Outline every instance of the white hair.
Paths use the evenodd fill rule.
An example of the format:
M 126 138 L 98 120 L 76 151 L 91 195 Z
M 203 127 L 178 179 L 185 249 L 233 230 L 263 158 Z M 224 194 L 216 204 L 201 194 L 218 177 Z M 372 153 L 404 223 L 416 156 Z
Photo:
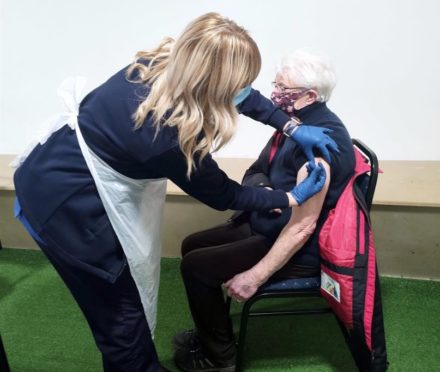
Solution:
M 324 57 L 301 50 L 297 50 L 283 58 L 277 70 L 277 73 L 283 76 L 297 85 L 303 87 L 316 90 L 318 94 L 317 100 L 321 102 L 327 102 L 330 98 L 332 92 L 336 84 L 336 76 L 331 62 Z

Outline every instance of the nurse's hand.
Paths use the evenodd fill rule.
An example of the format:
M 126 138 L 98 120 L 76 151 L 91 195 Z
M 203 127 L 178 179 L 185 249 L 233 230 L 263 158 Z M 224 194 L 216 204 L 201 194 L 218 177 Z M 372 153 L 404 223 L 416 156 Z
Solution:
M 307 157 L 308 161 L 312 163 L 312 167 L 314 167 L 314 157 L 313 148 L 316 147 L 322 155 L 322 156 L 330 165 L 331 161 L 329 150 L 339 152 L 337 144 L 327 133 L 331 133 L 332 129 L 318 127 L 304 124 L 296 125 L 289 125 L 290 121 L 284 129 L 284 133 L 294 140 L 302 149 Z
M 314 163 L 313 167 L 310 162 L 306 165 L 309 176 L 306 179 L 297 185 L 290 191 L 291 200 L 289 197 L 289 201 L 294 200 L 294 203 L 290 203 L 290 206 L 298 206 L 311 197 L 317 193 L 321 191 L 325 183 L 326 177 L 326 172 L 323 165 L 320 161 L 317 167 Z

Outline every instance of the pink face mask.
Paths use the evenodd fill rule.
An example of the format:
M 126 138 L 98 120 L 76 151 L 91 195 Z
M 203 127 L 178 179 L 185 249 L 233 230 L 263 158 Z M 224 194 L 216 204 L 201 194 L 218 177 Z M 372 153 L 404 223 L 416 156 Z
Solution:
M 295 101 L 299 99 L 306 91 L 307 90 L 300 90 L 302 91 L 285 93 L 281 92 L 272 92 L 271 97 L 271 99 L 276 106 L 280 107 L 281 110 L 288 114 L 292 114 L 295 111 L 294 106 Z

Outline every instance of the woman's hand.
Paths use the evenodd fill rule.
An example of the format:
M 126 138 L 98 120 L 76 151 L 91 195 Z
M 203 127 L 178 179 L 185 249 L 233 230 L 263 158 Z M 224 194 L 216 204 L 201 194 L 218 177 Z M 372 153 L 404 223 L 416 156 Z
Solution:
M 309 175 L 306 179 L 294 187 L 290 192 L 291 195 L 298 205 L 300 205 L 305 201 L 317 193 L 321 191 L 325 183 L 326 179 L 326 172 L 324 166 L 320 161 L 316 167 L 313 161 L 313 167 L 310 161 L 306 166 Z
M 262 284 L 251 269 L 236 275 L 231 279 L 224 284 L 224 288 L 227 290 L 228 296 L 237 301 L 242 302 L 247 300 L 255 294 L 261 284 Z

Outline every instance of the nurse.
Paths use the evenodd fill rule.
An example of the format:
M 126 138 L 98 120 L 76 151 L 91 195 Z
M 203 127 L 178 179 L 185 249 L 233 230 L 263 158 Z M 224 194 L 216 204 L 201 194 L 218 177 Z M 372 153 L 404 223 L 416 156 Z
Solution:
M 307 178 L 290 192 L 244 187 L 229 179 L 209 154 L 227 143 L 235 131 L 238 112 L 284 131 L 302 146 L 309 159 L 313 161 L 313 148 L 317 147 L 323 157 L 328 157 L 328 149 L 337 151 L 336 145 L 321 129 L 296 123 L 250 86 L 259 73 L 261 61 L 257 46 L 247 32 L 232 21 L 213 12 L 193 20 L 177 40 L 167 39 L 152 51 L 138 53 L 135 61 L 90 93 L 79 104 L 81 80 L 67 80 L 59 90 L 69 110 L 55 124 L 55 130 L 23 159 L 14 176 L 17 197 L 15 212 L 56 269 L 77 302 L 87 320 L 102 356 L 104 370 L 108 372 L 165 371 L 160 365 L 151 336 L 155 326 L 160 256 L 160 227 L 165 194 L 166 179 L 170 179 L 188 194 L 217 210 L 265 210 L 297 206 L 322 189 L 326 175 L 321 166 L 315 166 Z

